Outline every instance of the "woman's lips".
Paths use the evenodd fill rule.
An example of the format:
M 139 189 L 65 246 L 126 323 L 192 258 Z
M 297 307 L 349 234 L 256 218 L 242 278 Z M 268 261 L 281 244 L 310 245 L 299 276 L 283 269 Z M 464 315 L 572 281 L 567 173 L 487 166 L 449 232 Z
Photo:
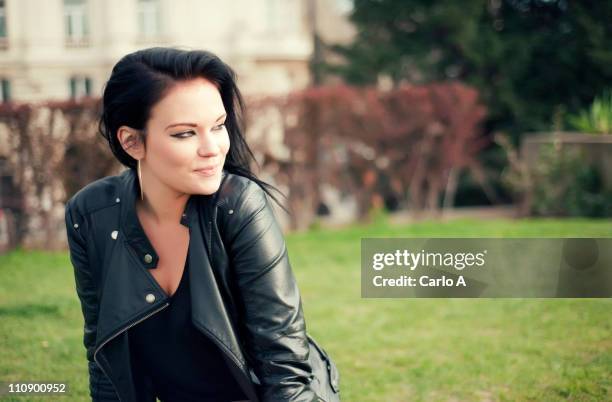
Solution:
M 218 166 L 219 165 L 215 165 L 215 166 L 208 168 L 204 169 L 200 169 L 193 171 L 196 173 L 203 176 L 212 176 L 216 173 Z

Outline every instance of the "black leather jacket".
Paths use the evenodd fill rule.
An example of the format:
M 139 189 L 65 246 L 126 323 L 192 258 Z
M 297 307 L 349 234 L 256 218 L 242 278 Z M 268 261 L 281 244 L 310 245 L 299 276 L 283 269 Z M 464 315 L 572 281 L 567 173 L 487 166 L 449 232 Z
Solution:
M 180 222 L 190 230 L 189 257 L 193 324 L 219 347 L 238 382 L 252 401 L 272 402 L 289 401 L 317 401 L 318 397 L 309 386 L 313 376 L 308 359 L 309 351 L 300 293 L 291 268 L 283 235 L 263 189 L 250 179 L 223 171 L 223 179 L 217 192 L 211 195 L 191 195 Z M 159 258 L 147 237 L 137 217 L 134 203 L 139 191 L 135 172 L 129 168 L 119 175 L 106 177 L 90 183 L 74 195 L 66 204 L 65 216 L 70 255 L 74 269 L 76 289 L 84 317 L 84 343 L 89 367 L 90 395 L 94 401 L 155 401 L 150 389 L 137 382 L 130 368 L 128 329 L 168 306 L 166 294 L 148 270 L 156 267 Z

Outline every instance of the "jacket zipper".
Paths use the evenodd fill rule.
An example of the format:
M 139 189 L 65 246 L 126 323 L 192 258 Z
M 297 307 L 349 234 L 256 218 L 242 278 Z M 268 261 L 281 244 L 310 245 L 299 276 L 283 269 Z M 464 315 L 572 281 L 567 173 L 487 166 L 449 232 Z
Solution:
M 94 353 L 94 359 L 97 364 L 116 390 L 116 386 L 100 364 L 97 359 L 97 354 L 104 345 L 116 337 L 127 330 L 167 307 L 170 304 L 166 302 L 164 305 L 122 329 L 106 340 L 98 347 Z M 230 357 L 230 359 L 236 366 L 243 374 L 247 369 L 238 360 L 233 354 L 226 351 L 223 344 L 220 343 L 215 337 L 210 334 L 208 330 L 196 323 L 198 328 L 210 339 L 212 340 L 223 353 Z M 117 396 L 121 402 L 121 399 L 117 391 Z M 252 382 L 251 378 L 247 377 L 248 381 Z
M 102 366 L 97 359 L 97 354 L 102 347 L 107 343 L 125 331 L 156 313 L 160 311 L 170 305 L 167 301 L 164 305 L 148 314 L 140 319 L 132 323 L 128 326 L 124 328 L 117 332 L 106 340 L 95 350 L 94 355 L 94 360 L 111 383 L 115 389 L 118 398 L 121 402 L 121 397 L 120 397 L 116 387 L 112 380 L 104 370 Z

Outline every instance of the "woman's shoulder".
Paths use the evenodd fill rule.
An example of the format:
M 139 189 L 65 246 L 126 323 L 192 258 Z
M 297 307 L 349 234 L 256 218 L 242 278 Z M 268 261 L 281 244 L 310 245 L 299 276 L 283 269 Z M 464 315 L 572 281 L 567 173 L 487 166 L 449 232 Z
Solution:
M 66 203 L 66 207 L 76 207 L 80 213 L 84 215 L 105 207 L 113 205 L 117 202 L 117 198 L 120 191 L 120 185 L 122 181 L 126 179 L 130 173 L 129 169 L 119 174 L 103 177 L 95 180 L 89 183 L 76 192 Z
M 221 183 L 217 192 L 216 203 L 218 207 L 234 208 L 234 209 L 247 203 L 252 204 L 253 201 L 260 201 L 267 196 L 264 190 L 257 182 L 250 178 L 239 174 L 228 172 L 224 170 Z
M 135 180 L 132 172 L 128 169 L 119 174 L 100 178 L 89 183 L 74 194 L 66 203 L 67 207 L 76 207 L 80 214 L 85 215 L 103 208 L 115 205 L 123 190 L 131 188 L 130 180 Z M 257 182 L 248 177 L 223 170 L 222 180 L 215 197 L 217 207 L 232 209 L 243 208 L 247 206 L 259 205 L 266 197 L 264 190 Z

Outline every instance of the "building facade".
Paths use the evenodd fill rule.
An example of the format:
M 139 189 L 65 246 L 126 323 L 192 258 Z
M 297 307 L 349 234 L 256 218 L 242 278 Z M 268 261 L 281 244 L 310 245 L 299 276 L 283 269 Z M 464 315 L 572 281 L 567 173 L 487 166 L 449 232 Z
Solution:
M 342 10 L 343 0 L 318 0 L 315 5 L 309 0 L 236 0 L 221 2 L 209 0 L 0 0 L 0 101 L 41 101 L 51 99 L 77 98 L 86 95 L 99 96 L 112 67 L 123 55 L 138 49 L 153 46 L 173 46 L 211 50 L 235 69 L 238 75 L 238 85 L 245 94 L 280 94 L 305 87 L 310 83 L 309 61 L 313 51 L 313 20 L 310 14 L 314 8 L 327 32 L 333 32 L 334 20 L 346 25 Z

